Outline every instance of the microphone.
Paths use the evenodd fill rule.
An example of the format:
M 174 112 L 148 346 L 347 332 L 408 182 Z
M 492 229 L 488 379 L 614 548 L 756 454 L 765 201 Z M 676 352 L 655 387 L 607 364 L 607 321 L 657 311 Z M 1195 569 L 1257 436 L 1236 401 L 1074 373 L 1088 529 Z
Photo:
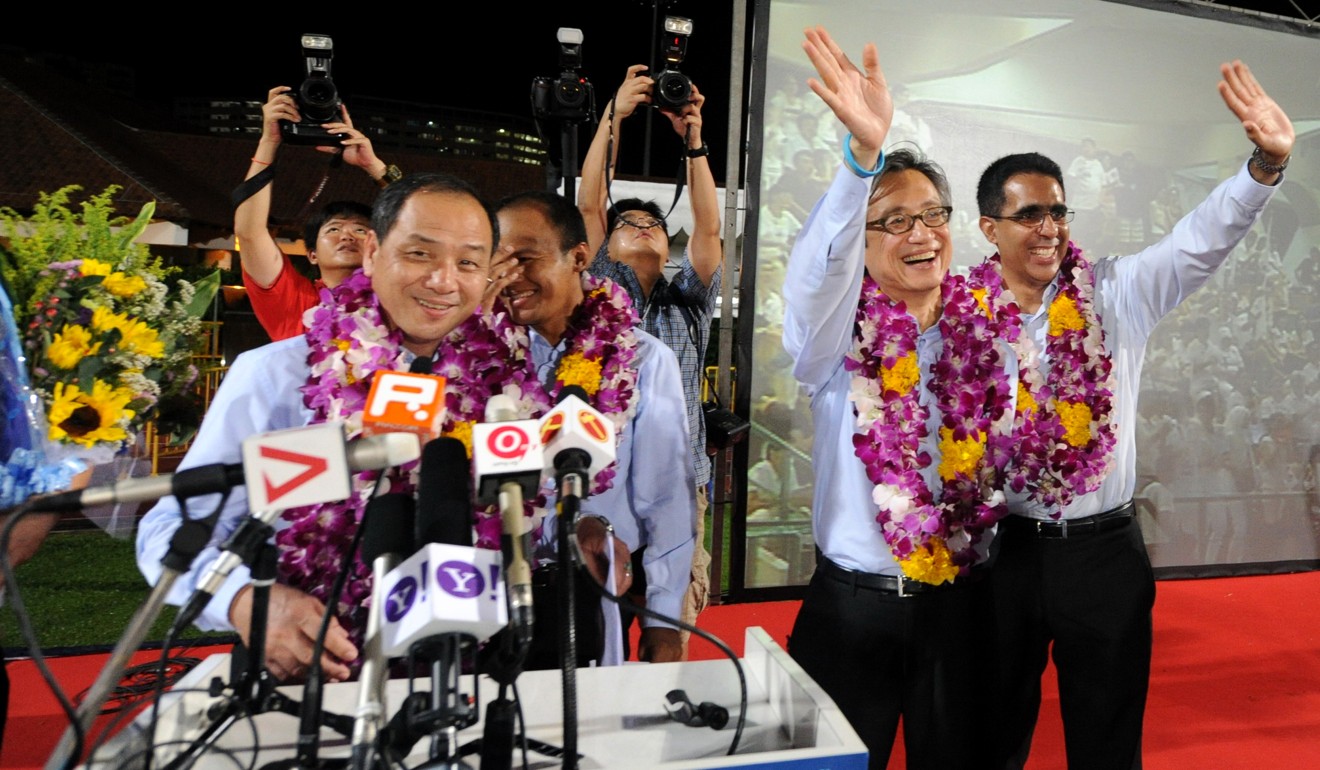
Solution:
M 361 549 L 364 560 L 371 564 L 373 581 L 372 600 L 363 644 L 363 663 L 359 680 L 358 703 L 353 726 L 350 766 L 353 770 L 365 770 L 369 767 L 386 709 L 384 687 L 388 672 L 387 658 L 382 652 L 380 635 L 385 597 L 382 587 L 386 574 L 400 563 L 403 555 L 413 550 L 414 502 L 410 494 L 385 494 L 370 501 L 364 513 L 364 531 Z
M 479 504 L 499 503 L 503 535 L 502 546 L 516 647 L 521 649 L 531 642 L 534 621 L 531 570 L 524 547 L 527 524 L 523 504 L 525 497 L 534 497 L 538 494 L 544 463 L 537 420 L 518 420 L 515 401 L 507 395 L 497 394 L 489 399 L 485 412 L 486 422 L 475 426 L 473 432 L 474 469 Z
M 34 505 L 37 510 L 52 512 L 77 511 L 103 504 L 135 503 L 153 500 L 172 495 L 181 499 L 224 491 L 243 484 L 243 469 L 241 464 L 215 463 L 172 473 L 149 477 L 125 479 L 110 484 L 57 494 L 42 498 Z
M 472 506 L 469 494 L 469 465 L 465 449 L 459 440 L 448 437 L 429 442 L 424 449 L 419 482 L 416 522 L 419 550 L 385 575 L 382 630 L 383 652 L 389 656 L 403 656 L 414 642 L 445 633 L 468 633 L 483 641 L 508 623 L 504 598 L 504 586 L 497 552 L 472 547 Z
M 589 490 L 591 478 L 616 460 L 615 426 L 589 403 L 587 394 L 581 387 L 573 385 L 562 388 L 557 405 L 542 418 L 540 432 L 546 460 L 545 471 L 561 477 L 571 475 L 579 477 L 584 490 Z
M 472 507 L 469 495 L 469 462 L 466 449 L 461 441 L 452 437 L 444 437 L 427 442 L 423 448 L 418 480 L 415 542 L 420 547 L 430 543 L 443 543 L 459 546 L 471 547 L 473 543 Z
M 305 446 L 306 458 L 326 460 L 322 471 L 313 476 L 301 475 L 300 489 L 286 491 L 283 497 L 296 500 L 286 507 L 347 498 L 351 490 L 340 493 L 341 484 L 313 483 L 330 471 L 336 448 L 344 455 L 343 487 L 348 487 L 348 477 L 353 473 L 368 470 L 378 470 L 410 462 L 419 456 L 420 449 L 416 435 L 397 433 L 360 438 L 344 443 L 341 423 L 327 423 L 318 426 L 274 432 L 250 438 L 244 442 L 245 460 L 250 446 L 255 448 L 253 455 L 261 455 L 260 448 L 272 448 L 293 435 L 296 444 Z M 221 547 L 222 553 L 214 560 L 200 579 L 191 597 L 176 618 L 174 629 L 183 629 L 197 617 L 236 567 L 243 562 L 247 549 L 268 536 L 266 530 L 283 508 L 259 507 L 252 503 L 249 507 L 256 508 L 231 535 Z M 253 490 L 254 480 L 259 485 L 269 484 L 269 478 L 262 474 L 273 472 L 269 463 L 252 468 L 250 462 L 235 466 L 241 472 L 248 469 L 249 498 L 270 496 Z M 338 497 L 325 497 L 322 490 L 333 486 Z M 306 428 L 325 429 L 323 438 L 319 430 L 309 432 Z M 327 439 L 338 444 L 326 446 Z M 308 493 L 301 492 L 301 487 L 308 487 Z M 312 441 L 305 441 L 310 436 L 317 437 Z

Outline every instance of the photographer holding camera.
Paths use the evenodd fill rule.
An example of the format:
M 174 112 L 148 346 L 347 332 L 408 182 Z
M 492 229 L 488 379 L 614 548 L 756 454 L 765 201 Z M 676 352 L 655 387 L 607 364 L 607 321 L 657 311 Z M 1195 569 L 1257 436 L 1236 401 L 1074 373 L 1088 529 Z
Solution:
M 697 532 L 691 582 L 681 618 L 691 624 L 708 601 L 710 557 L 702 545 L 711 463 L 707 454 L 701 395 L 704 362 L 722 263 L 720 209 L 714 179 L 701 133 L 704 95 L 692 84 L 689 102 L 678 110 L 660 108 L 684 143 L 694 225 L 683 260 L 672 283 L 662 274 L 669 257 L 669 237 L 664 216 L 657 203 L 628 198 L 609 205 L 608 188 L 619 148 L 621 121 L 636 112 L 639 106 L 654 104 L 655 80 L 645 74 L 647 65 L 632 65 L 608 108 L 608 120 L 602 120 L 584 159 L 578 204 L 587 225 L 589 247 L 597 254 L 588 270 L 595 276 L 609 278 L 627 290 L 637 309 L 644 330 L 658 337 L 676 353 L 681 371 L 697 487 L 695 517 Z M 673 638 L 643 645 L 638 657 L 655 663 L 686 658 L 686 634 L 680 639 L 676 631 Z
M 361 266 L 363 242 L 370 231 L 370 207 L 353 201 L 329 202 L 303 225 L 308 260 L 320 269 L 320 280 L 315 282 L 296 271 L 288 255 L 280 250 L 268 229 L 276 155 L 283 138 L 282 121 L 298 124 L 302 119 L 291 88 L 279 85 L 271 90 L 262 110 L 263 132 L 243 184 L 235 192 L 235 199 L 246 197 L 235 208 L 234 233 L 241 246 L 242 277 L 256 316 L 273 341 L 303 334 L 303 312 L 319 303 L 319 287 L 335 287 Z M 397 167 L 388 166 L 375 155 L 370 140 L 353 127 L 346 108 L 341 106 L 342 121 L 323 123 L 322 128 L 338 141 L 338 146 L 317 146 L 317 151 L 342 155 L 343 161 L 364 171 L 383 187 L 402 176 Z

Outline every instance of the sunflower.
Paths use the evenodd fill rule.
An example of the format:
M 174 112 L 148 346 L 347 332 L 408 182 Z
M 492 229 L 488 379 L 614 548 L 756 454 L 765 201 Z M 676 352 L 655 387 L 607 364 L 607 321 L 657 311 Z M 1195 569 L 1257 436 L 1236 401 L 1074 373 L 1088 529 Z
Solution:
M 127 351 L 155 358 L 162 358 L 165 352 L 164 343 L 159 338 L 158 332 L 142 321 L 126 319 L 118 328 L 122 336 L 121 345 Z
M 93 330 L 102 333 L 115 329 L 121 329 L 128 323 L 128 319 L 124 314 L 112 312 L 110 309 L 104 306 L 99 306 L 94 309 L 91 324 Z
M 49 438 L 54 441 L 65 441 L 91 447 L 100 442 L 121 442 L 129 437 L 123 425 L 136 414 L 125 406 L 134 399 L 133 393 L 124 388 L 116 388 L 99 379 L 94 382 L 91 393 L 81 391 L 76 384 L 56 383 L 48 417 L 50 425 Z
M 102 346 L 100 342 L 92 343 L 92 334 L 81 325 L 71 324 L 65 326 L 54 338 L 49 347 L 46 354 L 51 363 L 61 369 L 69 370 L 75 368 L 85 357 L 96 354 Z
M 145 279 L 135 275 L 131 276 L 121 272 L 113 272 L 105 278 L 102 285 L 114 296 L 124 298 L 130 297 L 146 289 Z

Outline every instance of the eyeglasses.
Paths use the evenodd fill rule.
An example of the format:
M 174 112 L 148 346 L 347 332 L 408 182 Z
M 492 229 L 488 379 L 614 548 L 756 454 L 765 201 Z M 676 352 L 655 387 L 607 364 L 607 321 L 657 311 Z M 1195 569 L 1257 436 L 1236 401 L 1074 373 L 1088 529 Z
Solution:
M 1032 207 L 1016 214 L 1004 216 L 998 216 L 986 215 L 990 219 L 1012 221 L 1029 228 L 1038 228 L 1043 224 L 1047 216 L 1057 225 L 1065 224 L 1073 220 L 1075 211 L 1062 206 L 1058 206 L 1047 209 L 1040 207 Z
M 635 218 L 624 214 L 618 214 L 615 230 L 621 229 L 625 225 L 641 230 L 657 227 L 664 227 L 665 220 L 647 215 Z
M 942 206 L 928 209 L 914 215 L 895 213 L 883 218 L 867 222 L 866 229 L 882 231 L 892 235 L 900 235 L 912 231 L 918 219 L 929 228 L 939 227 L 948 223 L 953 207 Z

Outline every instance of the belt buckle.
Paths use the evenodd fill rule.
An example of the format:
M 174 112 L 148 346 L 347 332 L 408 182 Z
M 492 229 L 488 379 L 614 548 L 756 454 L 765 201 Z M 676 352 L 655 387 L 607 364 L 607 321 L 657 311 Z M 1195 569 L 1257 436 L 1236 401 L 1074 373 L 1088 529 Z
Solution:
M 1046 525 L 1058 525 L 1060 528 L 1057 535 L 1058 538 L 1065 539 L 1068 537 L 1068 519 L 1061 519 L 1057 521 L 1036 520 L 1036 527 L 1037 535 L 1043 537 L 1054 537 L 1055 535 L 1049 534 L 1046 529 Z
M 897 576 L 897 585 L 898 583 L 897 596 L 906 598 L 913 595 L 905 591 L 905 584 L 907 580 L 906 576 L 902 574 Z

